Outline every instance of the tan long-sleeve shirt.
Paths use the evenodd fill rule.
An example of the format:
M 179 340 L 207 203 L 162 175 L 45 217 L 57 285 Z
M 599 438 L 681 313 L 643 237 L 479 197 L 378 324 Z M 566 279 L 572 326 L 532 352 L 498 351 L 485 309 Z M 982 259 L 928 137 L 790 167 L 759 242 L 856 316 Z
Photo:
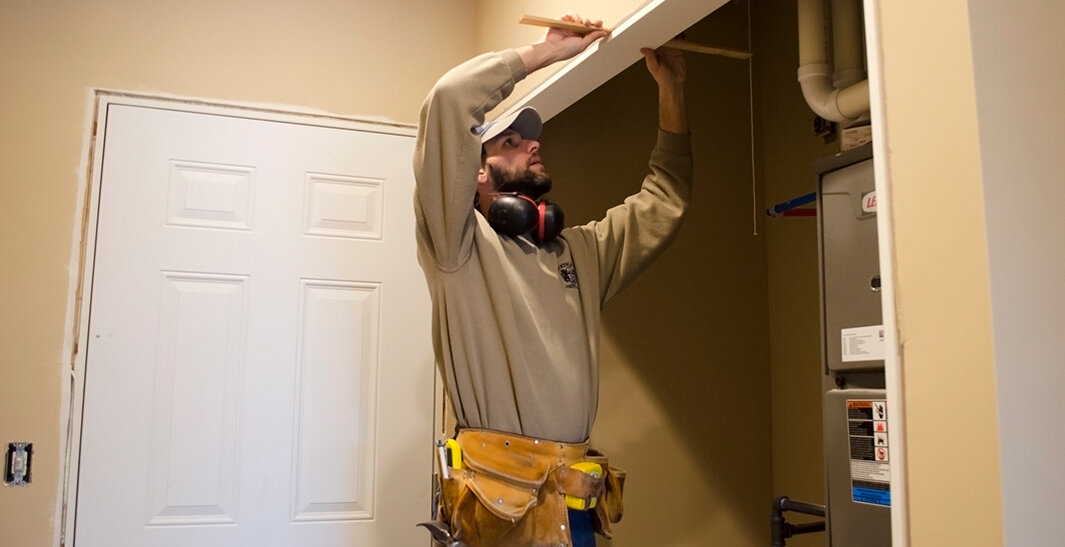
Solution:
M 538 247 L 530 238 L 499 236 L 473 207 L 481 149 L 480 137 L 473 131 L 526 74 L 521 58 L 512 50 L 481 55 L 449 71 L 438 82 L 423 104 L 414 160 L 417 184 L 415 196 L 419 261 L 425 273 L 432 301 L 434 351 L 460 426 L 486 428 L 565 442 L 586 441 L 596 415 L 598 396 L 600 310 L 603 306 L 673 239 L 689 201 L 692 167 L 690 137 L 661 131 L 650 159 L 650 171 L 638 192 L 607 212 L 603 219 L 563 230 L 558 239 Z

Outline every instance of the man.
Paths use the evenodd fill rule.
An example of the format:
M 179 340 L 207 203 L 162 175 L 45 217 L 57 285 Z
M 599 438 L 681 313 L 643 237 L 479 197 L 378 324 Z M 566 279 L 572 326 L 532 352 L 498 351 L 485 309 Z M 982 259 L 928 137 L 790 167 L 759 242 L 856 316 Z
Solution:
M 452 540 L 470 545 L 556 545 L 595 546 L 591 527 L 610 538 L 610 523 L 620 519 L 622 473 L 586 445 L 597 409 L 600 309 L 665 248 L 677 232 L 690 197 L 691 155 L 683 88 L 686 67 L 679 51 L 642 49 L 649 71 L 659 86 L 659 136 L 642 189 L 596 222 L 561 229 L 561 211 L 553 205 L 535 202 L 553 186 L 540 155 L 541 119 L 531 108 L 485 125 L 485 115 L 511 93 L 516 82 L 540 68 L 574 56 L 605 35 L 603 30 L 580 34 L 550 28 L 538 42 L 515 49 L 481 55 L 449 71 L 437 82 L 423 105 L 414 161 L 417 183 L 415 202 L 419 256 L 433 301 L 433 337 L 436 359 L 457 417 L 460 451 L 442 471 L 441 529 Z M 599 28 L 602 23 L 566 13 L 561 19 Z

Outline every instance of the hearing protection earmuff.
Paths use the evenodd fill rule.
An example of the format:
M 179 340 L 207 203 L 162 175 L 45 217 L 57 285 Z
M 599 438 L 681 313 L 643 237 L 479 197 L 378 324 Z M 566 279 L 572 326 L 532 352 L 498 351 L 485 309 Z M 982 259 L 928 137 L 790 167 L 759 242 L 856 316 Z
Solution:
M 490 206 L 487 215 L 488 222 L 496 232 L 512 237 L 531 232 L 533 239 L 538 243 L 545 243 L 556 237 L 564 228 L 564 214 L 560 207 L 545 200 L 534 201 L 531 197 L 516 193 L 499 194 Z

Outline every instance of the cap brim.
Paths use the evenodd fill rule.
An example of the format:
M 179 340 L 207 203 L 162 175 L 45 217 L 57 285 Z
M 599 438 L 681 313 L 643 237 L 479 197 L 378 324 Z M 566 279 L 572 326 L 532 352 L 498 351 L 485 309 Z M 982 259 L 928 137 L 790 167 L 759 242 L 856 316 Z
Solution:
M 535 140 L 540 137 L 542 130 L 542 121 L 537 111 L 532 107 L 525 107 L 519 110 L 509 113 L 479 127 L 478 132 L 481 136 L 481 142 L 484 143 L 494 138 L 507 129 L 512 129 L 519 133 L 525 140 Z

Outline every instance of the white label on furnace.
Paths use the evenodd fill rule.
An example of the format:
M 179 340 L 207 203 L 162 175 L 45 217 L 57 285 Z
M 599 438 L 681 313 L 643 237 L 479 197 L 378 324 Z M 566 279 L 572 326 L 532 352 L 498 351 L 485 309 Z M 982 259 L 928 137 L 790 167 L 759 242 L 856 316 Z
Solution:
M 842 361 L 847 362 L 875 360 L 884 360 L 884 330 L 882 325 L 841 329 Z

